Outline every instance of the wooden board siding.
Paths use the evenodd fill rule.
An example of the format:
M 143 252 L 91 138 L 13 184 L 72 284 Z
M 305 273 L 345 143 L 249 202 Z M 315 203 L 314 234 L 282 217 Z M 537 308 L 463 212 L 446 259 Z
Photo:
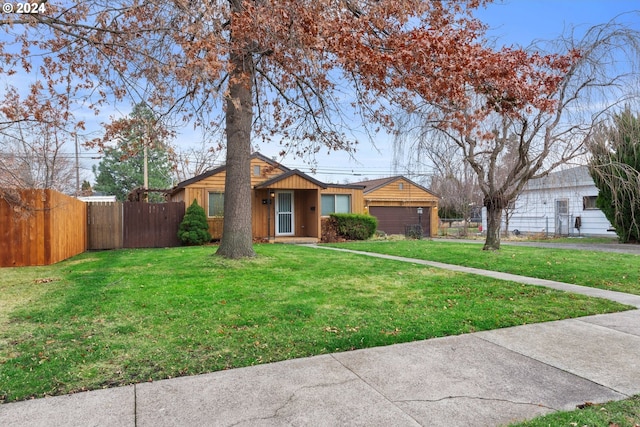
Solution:
M 294 192 L 294 201 L 295 205 L 294 212 L 295 217 L 294 221 L 295 231 L 295 236 L 302 237 L 319 237 L 317 224 L 319 216 L 319 206 L 317 205 L 318 195 L 318 190 L 301 191 L 299 190 Z
M 294 175 L 287 178 L 281 180 L 270 185 L 270 188 L 275 189 L 289 190 L 290 189 L 319 189 L 320 187 L 316 184 L 307 180 L 303 177 L 296 175 Z
M 86 251 L 86 208 L 85 203 L 74 198 L 64 195 L 53 190 L 23 190 L 19 192 L 23 207 L 12 206 L 3 199 L 0 199 L 0 266 L 34 266 L 49 265 Z
M 269 190 L 254 190 L 253 194 L 252 211 L 252 230 L 254 238 L 263 238 L 274 235 L 274 199 L 269 197 Z M 263 204 L 263 200 L 267 201 L 267 204 Z
M 437 203 L 438 197 L 426 191 L 418 186 L 407 180 L 400 178 L 386 185 L 372 191 L 366 192 L 365 198 L 369 200 L 403 201 L 410 201 L 421 200 Z M 402 183 L 402 188 L 399 187 Z

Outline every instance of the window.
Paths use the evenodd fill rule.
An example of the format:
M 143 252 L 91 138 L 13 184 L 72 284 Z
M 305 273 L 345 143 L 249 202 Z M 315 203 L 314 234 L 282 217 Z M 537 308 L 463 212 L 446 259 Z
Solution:
M 351 213 L 351 206 L 350 195 L 330 194 L 326 194 L 321 196 L 321 212 L 322 216 L 327 216 L 333 213 Z
M 253 168 L 253 176 L 255 176 L 257 177 L 261 175 L 260 165 L 254 165 Z
M 401 190 L 405 189 L 404 188 L 404 183 L 402 182 L 401 181 L 398 185 L 398 189 Z
M 596 202 L 597 196 L 584 196 L 583 199 L 583 210 L 596 209 L 597 209 Z
M 208 217 L 223 217 L 224 207 L 224 193 L 220 192 L 208 192 Z
M 568 200 L 566 199 L 559 199 L 555 201 L 556 205 L 556 214 L 559 215 L 568 215 L 569 213 L 569 209 Z

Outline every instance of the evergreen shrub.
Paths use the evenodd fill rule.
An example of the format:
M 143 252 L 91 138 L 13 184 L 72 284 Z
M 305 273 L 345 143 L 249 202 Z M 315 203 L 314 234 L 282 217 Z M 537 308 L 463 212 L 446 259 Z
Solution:
M 193 246 L 206 244 L 211 240 L 211 236 L 208 230 L 208 226 L 206 214 L 203 208 L 199 206 L 195 198 L 190 207 L 186 210 L 185 215 L 179 227 L 178 236 L 181 242 L 185 245 Z

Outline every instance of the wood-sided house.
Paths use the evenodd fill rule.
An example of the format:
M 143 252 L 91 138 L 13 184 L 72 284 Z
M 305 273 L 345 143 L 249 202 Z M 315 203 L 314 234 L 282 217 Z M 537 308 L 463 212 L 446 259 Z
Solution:
M 290 169 L 259 153 L 254 153 L 251 158 L 251 175 L 252 197 L 248 202 L 252 208 L 252 229 L 254 239 L 279 239 L 302 238 L 316 241 L 321 238 L 321 220 L 332 213 L 365 213 L 368 206 L 365 201 L 366 184 L 329 184 L 321 182 L 296 169 Z M 221 166 L 180 183 L 171 190 L 170 201 L 182 201 L 188 206 L 195 200 L 204 208 L 208 218 L 209 230 L 214 240 L 222 237 L 226 166 Z M 431 228 L 431 233 L 437 230 L 437 225 Z M 370 206 L 379 206 L 379 200 Z M 407 187 L 414 184 L 406 180 Z M 431 212 L 425 203 L 425 211 Z M 412 203 L 406 206 L 417 206 Z M 419 191 L 411 194 L 418 195 Z M 437 197 L 435 204 L 437 210 Z

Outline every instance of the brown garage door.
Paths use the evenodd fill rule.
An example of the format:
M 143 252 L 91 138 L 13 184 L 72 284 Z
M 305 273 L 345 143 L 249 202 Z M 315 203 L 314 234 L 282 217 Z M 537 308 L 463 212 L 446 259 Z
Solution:
M 369 213 L 378 219 L 378 230 L 383 231 L 388 234 L 405 234 L 405 226 L 418 224 L 419 218 L 417 211 L 417 207 L 409 207 L 369 206 Z M 423 236 L 430 236 L 430 218 L 431 208 L 423 208 L 422 221 Z

